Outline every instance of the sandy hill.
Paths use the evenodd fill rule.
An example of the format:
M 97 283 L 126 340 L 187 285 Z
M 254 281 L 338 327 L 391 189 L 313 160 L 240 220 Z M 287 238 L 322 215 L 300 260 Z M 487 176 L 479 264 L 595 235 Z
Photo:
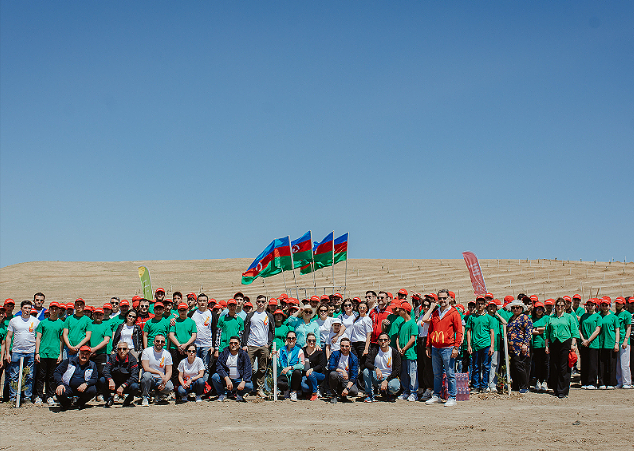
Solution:
M 289 293 L 296 296 L 296 285 L 291 271 L 265 279 L 258 279 L 251 285 L 241 285 L 241 273 L 251 264 L 251 259 L 220 259 L 215 260 L 102 262 L 28 262 L 0 268 L 0 299 L 13 298 L 17 303 L 25 299 L 32 299 L 34 292 L 41 291 L 47 295 L 47 301 L 56 300 L 70 301 L 82 296 L 90 304 L 97 305 L 114 295 L 127 299 L 142 292 L 137 269 L 142 264 L 150 269 L 153 288 L 164 287 L 169 297 L 173 291 L 190 292 L 204 292 L 217 299 L 227 299 L 239 290 L 252 297 L 260 293 L 276 296 L 285 291 L 285 282 Z M 537 294 L 540 299 L 580 293 L 585 298 L 596 295 L 623 296 L 634 295 L 634 263 L 539 260 L 480 260 L 487 287 L 496 297 L 517 293 Z M 362 296 L 366 289 L 393 291 L 404 288 L 410 291 L 430 292 L 447 287 L 456 293 L 459 301 L 464 303 L 473 297 L 469 274 L 463 259 L 422 260 L 350 259 L 348 265 L 344 261 L 335 266 L 334 279 L 335 290 L 350 296 Z M 333 292 L 333 268 L 324 268 L 313 275 L 301 275 L 295 270 L 299 296 Z

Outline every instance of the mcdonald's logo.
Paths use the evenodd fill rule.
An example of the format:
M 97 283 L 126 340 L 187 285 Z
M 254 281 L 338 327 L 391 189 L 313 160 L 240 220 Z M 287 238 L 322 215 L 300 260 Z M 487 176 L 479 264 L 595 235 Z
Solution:
M 433 331 L 432 334 L 432 342 L 435 343 L 444 344 L 444 331 Z

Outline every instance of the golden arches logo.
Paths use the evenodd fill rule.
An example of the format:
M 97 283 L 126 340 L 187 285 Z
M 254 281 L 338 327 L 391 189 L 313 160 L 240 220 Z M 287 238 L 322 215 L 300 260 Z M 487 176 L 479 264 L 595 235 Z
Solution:
M 444 343 L 444 331 L 436 331 L 432 332 L 432 342 L 439 343 Z

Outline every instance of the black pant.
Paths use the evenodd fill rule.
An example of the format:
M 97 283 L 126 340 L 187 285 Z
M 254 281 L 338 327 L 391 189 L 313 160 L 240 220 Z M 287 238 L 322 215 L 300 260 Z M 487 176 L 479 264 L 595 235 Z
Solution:
M 593 349 L 583 346 L 579 348 L 581 362 L 580 363 L 580 381 L 582 386 L 586 386 L 590 385 L 597 386 L 598 370 L 599 349 Z
M 427 337 L 417 337 L 417 366 L 418 372 L 419 388 L 425 390 L 429 389 L 433 391 L 433 371 L 431 358 L 426 355 L 426 343 Z
M 68 408 L 71 403 L 71 398 L 74 396 L 78 397 L 78 405 L 82 406 L 93 398 L 97 395 L 97 387 L 93 385 L 86 388 L 85 392 L 79 392 L 76 387 L 74 389 L 69 387 L 70 386 L 65 386 L 65 390 L 64 394 L 57 396 L 58 401 L 63 408 Z
M 292 391 L 301 391 L 301 384 L 303 373 L 303 371 L 299 369 L 294 369 L 296 370 L 292 370 L 290 389 Z M 281 373 L 278 377 L 278 388 L 283 392 L 289 390 L 289 387 L 287 375 Z
M 363 353 L 365 349 L 365 342 L 353 342 L 351 345 L 351 351 L 356 355 L 359 362 L 359 368 L 364 368 L 367 355 L 363 355 Z
M 568 395 L 570 386 L 571 370 L 568 364 L 569 354 L 571 347 L 572 340 L 570 337 L 567 341 L 561 342 L 557 340 L 553 340 L 550 344 L 550 374 L 549 385 L 553 390 L 555 395 L 562 397 Z
M 170 351 L 173 363 L 172 368 L 172 375 L 171 380 L 174 387 L 178 387 L 180 384 L 178 377 L 179 375 L 178 368 L 179 364 L 183 359 L 187 358 L 186 354 L 181 354 L 176 348 L 172 348 Z
M 44 400 L 44 387 L 46 387 L 46 397 L 49 398 L 54 396 L 56 387 L 53 375 L 57 365 L 57 358 L 41 358 L 38 367 L 37 377 L 35 380 L 35 393 L 37 397 Z
M 91 356 L 90 360 L 96 364 L 98 375 L 97 389 L 100 394 L 103 390 L 103 388 L 99 382 L 103 376 L 103 372 L 108 358 L 107 354 L 95 354 Z
M 532 360 L 534 363 L 534 373 L 535 377 L 538 382 L 548 382 L 549 364 L 549 355 L 545 353 L 545 348 L 535 348 L 531 351 L 533 351 Z
M 115 390 L 110 390 L 108 382 L 105 377 L 100 378 L 99 382 L 102 388 L 101 394 L 103 395 L 106 400 L 111 398 L 116 391 L 122 384 L 128 380 L 128 377 L 119 378 L 112 374 L 115 385 Z M 133 383 L 125 387 L 123 393 L 128 395 L 129 401 L 133 400 L 135 395 L 138 395 L 140 391 L 139 383 Z
M 599 349 L 599 363 L 598 384 L 601 386 L 617 386 L 616 369 L 618 352 L 614 352 L 614 348 L 606 349 Z
M 331 371 L 328 376 L 329 384 L 331 390 L 334 396 L 341 396 L 342 391 L 346 388 L 349 381 L 348 379 L 344 380 L 339 372 L 335 371 Z M 356 397 L 358 393 L 358 389 L 355 383 L 348 391 L 348 396 Z
M 516 391 L 519 390 L 528 389 L 528 375 L 527 368 L 530 369 L 530 356 L 521 354 L 519 355 L 511 352 L 510 355 L 510 373 L 512 381 L 511 389 Z

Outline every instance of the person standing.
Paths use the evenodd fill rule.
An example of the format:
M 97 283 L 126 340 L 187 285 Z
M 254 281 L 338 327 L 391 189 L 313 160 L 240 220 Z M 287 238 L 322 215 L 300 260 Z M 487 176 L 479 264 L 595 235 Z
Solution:
M 220 317 L 218 321 L 218 329 L 220 332 L 220 342 L 217 353 L 222 352 L 228 345 L 231 336 L 235 336 L 242 337 L 244 329 L 244 322 L 237 314 L 237 303 L 234 299 L 230 299 L 227 303 L 228 314 Z
M 145 322 L 143 329 L 143 345 L 144 349 L 152 345 L 154 341 L 154 337 L 159 334 L 165 337 L 169 336 L 170 318 L 164 317 L 164 304 L 160 301 L 158 301 L 153 304 L 154 308 L 154 317 Z
M 632 329 L 631 323 L 632 321 L 632 314 L 628 312 L 625 306 L 625 298 L 621 297 L 617 297 L 615 301 L 615 315 L 619 318 L 620 328 L 619 351 L 617 359 L 616 377 L 617 381 L 617 388 L 627 389 L 632 388 L 632 383 L 630 367 L 630 346 L 629 342 Z
M 571 369 L 569 365 L 569 354 L 571 349 L 577 351 L 576 341 L 579 337 L 579 332 L 576 318 L 570 314 L 565 312 L 566 306 L 566 301 L 562 298 L 558 298 L 555 302 L 555 314 L 550 317 L 548 325 L 546 327 L 545 337 L 546 343 L 545 352 L 550 355 L 550 375 L 549 386 L 553 389 L 555 396 L 561 399 L 568 396 L 570 385 Z
M 418 383 L 417 371 L 416 338 L 418 334 L 418 328 L 416 323 L 410 315 L 413 307 L 407 301 L 403 301 L 396 310 L 403 320 L 398 333 L 397 349 L 401 357 L 401 384 L 403 388 L 401 399 L 413 402 L 417 401 Z M 407 291 L 401 289 L 399 296 L 403 295 L 402 291 Z
M 41 320 L 36 329 L 36 338 L 35 361 L 38 365 L 38 373 L 36 378 L 35 387 L 36 394 L 35 405 L 41 405 L 43 398 L 47 400 L 49 407 L 55 405 L 53 397 L 55 393 L 55 388 L 53 375 L 56 367 L 62 360 L 63 341 L 62 340 L 64 322 L 58 318 L 59 306 L 59 302 L 53 301 L 48 306 L 49 317 Z M 44 388 L 46 388 L 46 398 L 44 396 Z
M 600 310 L 602 318 L 601 323 L 601 331 L 599 337 L 601 344 L 601 348 L 599 352 L 599 366 L 598 383 L 600 389 L 614 389 L 617 384 L 616 374 L 617 362 L 617 357 L 619 352 L 620 334 L 620 319 L 610 309 L 610 299 L 605 297 L 600 300 Z
M 79 347 L 89 343 L 92 332 L 91 332 L 90 328 L 92 321 L 85 313 L 85 301 L 81 298 L 77 298 L 73 306 L 74 308 L 74 313 L 68 316 L 64 322 L 63 339 L 69 355 L 75 355 L 78 351 Z
M 187 351 L 190 345 L 195 343 L 197 336 L 197 326 L 193 319 L 188 317 L 188 305 L 182 302 L 177 305 L 178 317 L 173 320 L 173 325 L 170 326 L 169 333 L 169 339 L 172 344 L 170 351 L 173 363 L 173 367 L 177 367 L 177 371 L 173 371 L 172 380 L 173 385 L 176 386 L 179 382 L 178 370 L 180 362 L 189 356 Z M 192 348 L 196 351 L 196 347 Z
M 33 383 L 34 377 L 33 373 L 35 356 L 36 340 L 36 329 L 40 321 L 30 315 L 32 307 L 32 301 L 26 300 L 21 302 L 21 315 L 13 317 L 9 322 L 7 329 L 5 360 L 8 364 L 7 375 L 11 383 L 9 385 L 9 395 L 11 400 L 15 401 L 17 395 L 14 385 L 18 384 L 20 368 L 20 359 L 23 358 L 23 367 L 26 373 L 25 382 L 25 390 L 22 394 L 27 402 L 30 402 L 32 395 Z
M 598 364 L 600 345 L 599 335 L 601 331 L 602 316 L 595 310 L 595 304 L 593 299 L 589 299 L 586 303 L 586 312 L 580 317 L 580 337 L 581 345 L 579 349 L 581 362 L 580 371 L 580 381 L 582 389 L 594 390 L 597 386 L 598 370 Z
M 449 304 L 449 290 L 443 289 L 437 292 L 438 300 L 438 308 L 433 310 L 429 326 L 426 353 L 431 358 L 434 376 L 434 392 L 431 398 L 425 404 L 441 403 L 440 396 L 443 373 L 446 373 L 449 397 L 444 406 L 451 407 L 456 405 L 456 395 L 455 360 L 458 355 L 463 339 L 463 329 L 461 317 L 457 310 Z
M 378 348 L 378 335 L 384 331 L 384 324 L 391 313 L 391 310 L 388 305 L 387 293 L 383 291 L 378 293 L 377 301 L 377 305 L 370 311 L 369 315 L 372 320 L 373 329 L 371 337 L 371 345 Z
M 496 325 L 492 316 L 485 310 L 486 304 L 486 300 L 480 297 L 476 302 L 476 311 L 467 317 L 466 326 L 467 352 L 472 356 L 472 362 L 471 383 L 476 393 L 483 392 L 488 388 L 491 366 L 491 357 L 493 354 L 493 346 L 495 335 L 495 330 Z
M 208 307 L 208 297 L 203 292 L 197 297 L 198 309 L 190 316 L 196 325 L 196 336 L 195 343 L 197 351 L 197 357 L 200 357 L 205 367 L 205 371 L 204 380 L 207 381 L 210 373 L 210 367 L 212 366 L 211 357 L 214 351 L 215 334 L 217 318 Z
M 275 318 L 270 312 L 266 311 L 267 301 L 265 296 L 259 295 L 256 299 L 256 310 L 247 314 L 245 318 L 244 331 L 242 338 L 243 351 L 247 351 L 251 363 L 251 367 L 254 368 L 257 360 L 257 369 L 253 376 L 253 381 L 258 394 L 262 398 L 266 398 L 264 387 L 264 383 L 269 359 L 270 347 L 275 336 Z
M 535 391 L 542 392 L 546 392 L 548 388 L 547 384 L 549 373 L 549 357 L 545 352 L 545 331 L 549 321 L 549 317 L 545 315 L 544 303 L 538 301 L 534 304 L 532 314 L 533 326 L 531 346 L 532 360 L 534 364 L 534 373 L 536 381 L 535 386 Z

